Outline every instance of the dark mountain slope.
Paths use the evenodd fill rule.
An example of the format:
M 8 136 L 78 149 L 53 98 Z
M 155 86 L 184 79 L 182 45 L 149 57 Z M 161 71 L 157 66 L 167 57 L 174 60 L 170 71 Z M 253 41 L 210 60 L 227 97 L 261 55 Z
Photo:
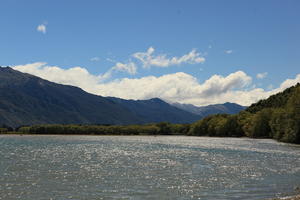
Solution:
M 118 98 L 103 97 L 90 94 L 76 87 L 58 84 L 42 79 L 41 78 L 14 70 L 8 67 L 4 68 L 0 67 L 0 125 L 3 124 L 14 127 L 22 125 L 45 124 L 52 124 L 54 123 L 63 124 L 138 124 L 166 121 L 174 123 L 191 123 L 201 118 L 194 114 L 176 108 L 159 99 L 144 100 L 138 101 L 118 99 Z
M 147 122 L 158 122 L 165 121 L 173 123 L 190 123 L 200 119 L 202 117 L 201 116 L 179 109 L 169 104 L 158 98 L 155 98 L 147 100 L 126 100 L 118 98 L 112 97 L 107 97 L 111 100 L 125 107 L 129 110 L 134 113 L 138 116 L 143 119 Z
M 53 83 L 31 75 L 19 72 L 8 67 L 6 68 L 0 68 L 0 124 L 5 124 L 10 126 L 14 126 L 47 123 L 60 123 L 64 124 L 71 123 L 83 123 L 88 124 L 92 123 L 109 124 L 119 124 L 142 123 L 144 121 L 136 116 L 125 108 L 106 98 L 90 94 L 76 87 L 58 84 Z
M 236 114 L 245 109 L 247 108 L 238 104 L 232 103 L 217 104 L 211 105 L 198 107 L 191 104 L 185 104 L 173 103 L 175 104 L 171 104 L 176 107 L 201 116 L 201 117 L 205 117 L 212 114 Z

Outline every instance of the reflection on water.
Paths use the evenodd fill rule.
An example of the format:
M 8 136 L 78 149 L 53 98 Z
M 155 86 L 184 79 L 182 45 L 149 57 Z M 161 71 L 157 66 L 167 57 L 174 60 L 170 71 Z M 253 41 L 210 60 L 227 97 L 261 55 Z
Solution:
M 284 194 L 288 192 L 292 192 L 293 188 L 300 185 L 300 146 L 278 143 L 272 140 L 255 140 L 243 138 L 208 138 L 204 137 L 164 136 L 155 137 L 149 136 L 0 136 L 0 199 L 62 199 L 199 199 L 262 199 Z

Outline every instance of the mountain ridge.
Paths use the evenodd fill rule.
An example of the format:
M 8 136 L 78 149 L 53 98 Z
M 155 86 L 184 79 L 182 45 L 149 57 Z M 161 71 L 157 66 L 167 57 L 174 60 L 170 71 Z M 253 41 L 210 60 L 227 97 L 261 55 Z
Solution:
M 163 100 L 158 98 L 154 98 L 146 100 L 127 100 L 115 97 L 104 97 L 86 92 L 79 87 L 55 83 L 27 73 L 20 72 L 9 67 L 0 67 L 0 124 L 15 127 L 23 125 L 48 124 L 117 124 L 121 125 L 132 124 L 140 124 L 161 122 L 180 123 L 192 123 L 202 118 L 208 114 L 215 114 L 210 109 L 200 108 L 207 113 L 198 114 L 179 107 L 168 103 Z M 231 111 L 223 108 L 220 104 L 219 109 L 231 113 Z
M 227 102 L 223 104 L 214 104 L 206 106 L 196 106 L 192 104 L 186 104 L 174 103 L 170 104 L 172 105 L 183 110 L 189 111 L 190 112 L 201 116 L 202 118 L 213 114 L 236 114 L 243 110 L 247 108 L 246 106 L 242 106 L 238 104 L 234 103 Z
M 15 127 L 23 125 L 46 124 L 117 124 L 121 125 L 132 124 L 140 124 L 157 122 L 161 121 L 165 121 L 173 123 L 190 123 L 200 119 L 197 115 L 175 108 L 160 99 L 156 98 L 148 100 L 132 101 L 119 99 L 119 102 L 115 99 L 100 96 L 88 93 L 78 87 L 67 85 L 57 84 L 30 74 L 20 72 L 8 67 L 0 67 L 0 124 Z M 137 105 L 125 106 L 123 102 L 130 102 Z M 131 109 L 133 107 L 139 108 L 144 111 L 135 111 Z M 149 108 L 148 112 L 145 108 Z
M 137 122 L 143 122 L 129 111 L 124 108 L 105 98 L 100 96 L 90 94 L 77 87 L 73 86 L 58 84 L 51 82 L 29 74 L 19 72 L 10 68 L 0 68 L 0 123 L 15 127 L 21 125 L 28 125 L 46 123 L 60 123 L 64 124 L 69 123 L 86 123 L 123 124 L 127 124 Z
M 173 106 L 159 98 L 154 98 L 146 100 L 127 100 L 115 97 L 106 97 L 113 101 L 120 104 L 125 107 L 138 116 L 144 119 L 146 119 L 146 121 L 156 122 L 167 121 L 173 123 L 190 123 L 196 121 L 200 119 L 200 116 L 186 111 Z

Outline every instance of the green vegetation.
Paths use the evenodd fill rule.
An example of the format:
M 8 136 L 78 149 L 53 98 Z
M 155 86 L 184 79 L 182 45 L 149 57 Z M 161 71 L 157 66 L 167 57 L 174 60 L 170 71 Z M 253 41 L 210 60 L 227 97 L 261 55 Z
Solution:
M 174 135 L 179 134 L 183 135 L 200 136 L 235 137 L 268 138 L 272 138 L 279 141 L 300 144 L 300 83 L 292 87 L 265 100 L 262 100 L 236 115 L 222 114 L 211 115 L 190 125 L 188 124 L 172 124 L 165 122 L 142 125 L 69 125 L 46 125 L 24 126 L 17 129 L 16 132 L 24 134 L 83 134 L 106 135 Z M 6 126 L 1 126 L 0 133 L 8 133 L 13 130 Z
M 185 134 L 189 129 L 189 125 L 179 124 L 172 124 L 165 122 L 160 122 L 162 123 L 143 125 L 126 125 L 122 126 L 110 125 L 60 125 L 56 124 L 52 125 L 40 125 L 20 127 L 18 130 L 18 133 L 27 134 L 79 134 L 102 135 L 166 135 Z
M 188 135 L 201 136 L 208 136 L 227 137 L 238 137 L 243 136 L 243 133 L 240 125 L 238 121 L 237 115 L 219 114 L 215 115 L 212 115 L 205 118 L 191 125 L 191 127 L 188 133 Z
M 8 129 L 6 128 L 0 128 L 0 134 L 3 134 L 8 133 Z
M 266 100 L 262 100 L 250 106 L 250 107 L 236 115 L 213 115 L 205 118 L 191 125 L 188 135 L 204 136 L 220 136 L 224 137 L 233 136 L 245 136 L 253 138 L 273 138 L 280 141 L 300 144 L 300 85 L 299 83 L 295 86 L 287 89 L 283 92 L 272 96 Z
M 253 113 L 260 111 L 265 108 L 280 108 L 284 107 L 287 103 L 289 99 L 293 94 L 297 93 L 297 91 L 295 91 L 299 89 L 299 82 L 297 85 L 292 87 L 288 88 L 282 92 L 276 94 L 271 96 L 267 99 L 258 101 L 258 102 L 253 104 L 245 110 L 248 112 Z

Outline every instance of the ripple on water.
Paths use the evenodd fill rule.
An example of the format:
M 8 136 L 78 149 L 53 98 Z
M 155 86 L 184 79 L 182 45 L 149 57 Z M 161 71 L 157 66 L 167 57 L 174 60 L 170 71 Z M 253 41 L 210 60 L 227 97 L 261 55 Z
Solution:
M 268 198 L 289 191 L 294 187 L 300 185 L 300 146 L 279 143 L 272 140 L 256 140 L 241 138 L 208 138 L 172 136 L 168 137 L 134 136 L 125 136 L 119 137 L 107 136 L 0 136 L 1 147 L 0 152 L 0 199 L 116 199 L 256 199 Z

